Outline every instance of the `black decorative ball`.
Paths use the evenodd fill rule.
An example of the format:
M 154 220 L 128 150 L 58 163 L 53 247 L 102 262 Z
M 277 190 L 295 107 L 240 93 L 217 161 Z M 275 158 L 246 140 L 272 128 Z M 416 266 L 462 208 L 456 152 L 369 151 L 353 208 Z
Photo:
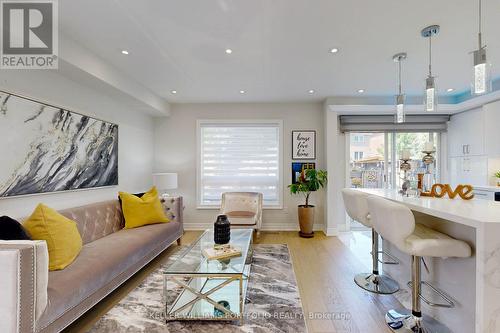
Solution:
M 215 244 L 221 245 L 229 243 L 230 239 L 230 223 L 226 215 L 219 215 L 217 218 L 216 222 L 214 224 L 214 240 Z

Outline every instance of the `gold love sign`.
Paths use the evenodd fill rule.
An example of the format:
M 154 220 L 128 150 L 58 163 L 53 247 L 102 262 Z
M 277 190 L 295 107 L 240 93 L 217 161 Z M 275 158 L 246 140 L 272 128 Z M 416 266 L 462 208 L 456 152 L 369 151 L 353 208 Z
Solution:
M 449 198 L 454 199 L 458 195 L 465 200 L 469 200 L 474 198 L 473 189 L 472 185 L 459 185 L 452 191 L 450 184 L 434 184 L 432 187 L 430 192 L 422 192 L 420 196 L 426 196 L 431 197 L 442 198 L 447 194 Z

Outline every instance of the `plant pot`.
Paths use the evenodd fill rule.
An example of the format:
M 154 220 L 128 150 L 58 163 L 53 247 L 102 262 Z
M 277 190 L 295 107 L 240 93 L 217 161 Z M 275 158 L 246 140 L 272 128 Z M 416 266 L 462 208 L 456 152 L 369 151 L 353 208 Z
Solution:
M 299 236 L 306 238 L 310 238 L 314 237 L 313 227 L 314 223 L 314 206 L 310 205 L 306 207 L 305 205 L 298 205 L 298 213 L 300 229 Z
M 500 187 L 500 179 L 498 179 L 497 182 L 497 186 Z

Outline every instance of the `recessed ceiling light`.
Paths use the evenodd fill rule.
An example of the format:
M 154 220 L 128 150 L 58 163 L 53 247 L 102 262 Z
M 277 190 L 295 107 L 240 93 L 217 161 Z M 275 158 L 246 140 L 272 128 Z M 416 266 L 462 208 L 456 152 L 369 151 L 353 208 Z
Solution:
M 310 94 L 312 94 L 316 91 L 312 89 L 307 92 Z
M 364 89 L 360 89 L 359 88 L 358 93 L 363 93 L 366 91 Z
M 448 87 L 447 92 L 452 92 L 456 89 L 452 88 L 449 88 Z
M 340 50 L 337 48 L 331 48 L 330 51 L 330 53 L 336 53 Z
M 245 94 L 245 90 L 240 90 L 239 93 L 241 94 Z
M 172 90 L 171 93 L 173 94 L 177 94 L 177 91 L 176 90 Z
M 125 55 L 128 55 L 130 53 L 126 50 L 122 50 L 121 53 Z
M 227 54 L 231 54 L 233 52 L 231 48 L 230 50 L 229 48 L 225 50 L 226 55 Z

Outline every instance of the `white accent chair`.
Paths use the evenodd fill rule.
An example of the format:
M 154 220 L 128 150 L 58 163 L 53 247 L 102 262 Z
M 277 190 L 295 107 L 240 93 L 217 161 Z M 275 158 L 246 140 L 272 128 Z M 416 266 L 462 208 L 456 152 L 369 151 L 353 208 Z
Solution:
M 221 215 L 226 215 L 231 223 L 231 227 L 242 228 L 251 228 L 255 230 L 258 237 L 262 224 L 262 215 L 263 197 L 262 193 L 252 192 L 226 192 L 222 194 L 222 198 L 220 212 Z
M 421 308 L 421 299 L 431 306 L 450 308 L 454 307 L 453 301 L 445 293 L 426 282 L 421 282 L 421 261 L 424 256 L 445 258 L 450 257 L 458 257 L 463 258 L 471 256 L 471 248 L 466 242 L 452 238 L 447 235 L 432 229 L 424 225 L 416 223 L 412 211 L 404 205 L 374 196 L 369 196 L 367 200 L 373 227 L 383 238 L 391 243 L 401 251 L 411 256 L 412 260 L 412 280 L 409 284 L 412 289 L 412 310 L 389 310 L 386 314 L 386 322 L 393 332 L 418 333 L 444 333 L 451 332 L 448 328 L 431 317 L 422 315 Z M 422 295 L 421 288 L 423 284 L 439 295 L 446 302 L 439 304 L 431 302 Z

